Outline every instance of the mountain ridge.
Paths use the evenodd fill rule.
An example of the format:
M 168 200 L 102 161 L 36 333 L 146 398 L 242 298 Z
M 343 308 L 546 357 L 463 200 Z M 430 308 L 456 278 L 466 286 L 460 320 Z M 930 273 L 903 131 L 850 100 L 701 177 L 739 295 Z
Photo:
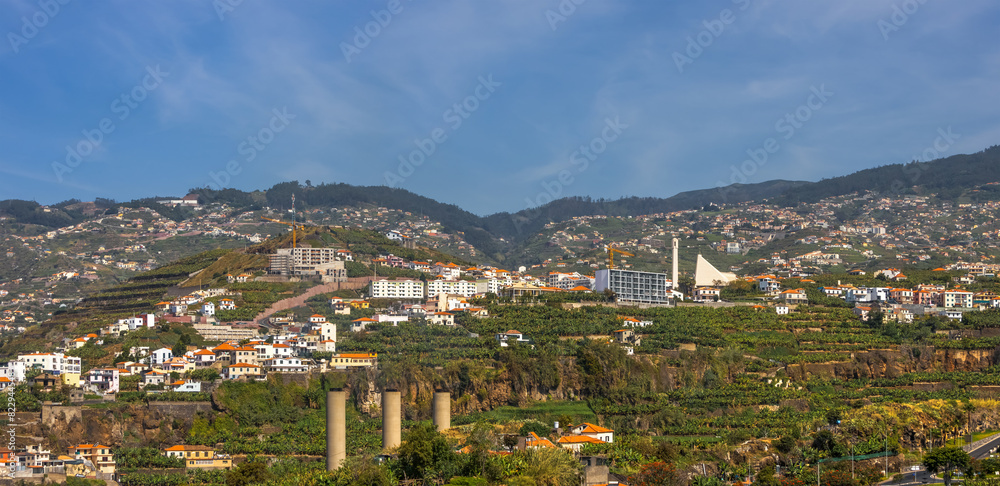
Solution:
M 340 183 L 301 186 L 297 181 L 281 182 L 268 189 L 249 192 L 235 189 L 192 188 L 189 193 L 198 194 L 201 204 L 223 202 L 236 207 L 290 209 L 293 194 L 299 209 L 370 204 L 422 214 L 441 222 L 449 232 L 461 233 L 468 242 L 491 256 L 501 255 L 503 246 L 522 241 L 550 222 L 561 222 L 574 217 L 591 215 L 634 216 L 764 200 L 788 207 L 829 197 L 868 191 L 896 194 L 935 192 L 944 198 L 954 197 L 966 187 L 987 182 L 1000 182 L 1000 146 L 996 145 L 975 153 L 956 155 L 930 161 L 885 165 L 815 182 L 779 180 L 687 191 L 668 197 L 626 197 L 613 200 L 577 196 L 560 198 L 540 206 L 515 212 L 501 212 L 481 216 L 465 210 L 454 204 L 440 202 L 405 189 L 382 186 L 362 186 Z M 0 214 L 19 223 L 34 224 L 49 228 L 67 225 L 84 218 L 80 200 L 69 200 L 47 207 L 32 201 L 0 200 Z M 166 216 L 181 219 L 184 215 L 184 209 L 170 208 L 156 203 L 157 198 L 143 198 L 124 203 L 99 198 L 89 211 L 115 211 L 117 207 L 152 206 Z

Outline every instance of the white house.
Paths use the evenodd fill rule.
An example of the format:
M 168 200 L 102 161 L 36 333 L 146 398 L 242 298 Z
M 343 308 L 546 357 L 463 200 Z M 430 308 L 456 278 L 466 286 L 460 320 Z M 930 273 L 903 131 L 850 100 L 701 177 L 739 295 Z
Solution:
M 150 328 L 155 327 L 155 314 L 142 314 L 137 316 L 125 319 L 118 320 L 118 324 L 127 324 L 129 330 L 135 330 L 141 327 Z
M 780 290 L 780 283 L 775 276 L 769 275 L 759 277 L 758 282 L 758 287 L 761 292 L 764 292 L 772 295 L 776 293 Z
M 189 380 L 187 381 L 179 380 L 171 384 L 172 391 L 176 392 L 195 393 L 201 393 L 201 382 L 197 381 Z
M 204 303 L 201 308 L 201 314 L 204 316 L 215 316 L 215 306 L 214 302 L 209 301 Z
M 574 434 L 592 437 L 607 443 L 613 443 L 613 437 L 614 431 L 612 430 L 589 423 L 584 423 L 577 426 L 573 427 L 572 431 Z
M 116 393 L 119 391 L 119 386 L 120 372 L 118 368 L 96 368 L 91 370 L 87 373 L 86 382 L 86 386 L 91 390 L 101 394 Z
M 633 317 L 624 317 L 623 322 L 626 326 L 635 327 L 644 327 L 651 326 L 654 322 L 650 320 L 640 320 Z
M 271 358 L 263 361 L 263 367 L 266 372 L 306 372 L 309 366 L 303 365 L 301 358 L 289 357 L 287 358 Z
M 154 385 L 161 385 L 165 383 L 169 373 L 161 371 L 153 370 L 149 370 L 141 372 L 143 386 Z
M 216 361 L 216 356 L 214 352 L 208 349 L 201 349 L 193 352 L 191 361 L 194 362 L 196 367 L 208 367 L 212 365 Z
M 496 338 L 500 343 L 501 347 L 507 347 L 509 342 L 522 343 L 526 343 L 530 341 L 529 339 L 525 338 L 523 334 L 519 331 L 515 330 L 509 330 L 503 333 L 497 333 Z
M 450 313 L 446 312 L 436 312 L 428 315 L 427 317 L 433 324 L 451 326 L 455 325 L 454 319 L 454 315 Z
M 378 323 L 375 319 L 364 317 L 352 321 L 351 328 L 351 332 L 364 332 L 368 324 Z
M 151 365 L 161 365 L 169 361 L 173 358 L 173 354 L 171 349 L 165 348 L 160 348 L 150 353 L 150 361 Z
M 440 275 L 448 279 L 458 279 L 461 275 L 461 270 L 459 266 L 453 263 L 448 263 L 436 262 L 432 268 L 432 273 L 436 275 Z
M 409 316 L 405 315 L 395 315 L 379 314 L 375 314 L 374 319 L 378 322 L 388 322 L 395 326 L 402 322 L 408 322 Z

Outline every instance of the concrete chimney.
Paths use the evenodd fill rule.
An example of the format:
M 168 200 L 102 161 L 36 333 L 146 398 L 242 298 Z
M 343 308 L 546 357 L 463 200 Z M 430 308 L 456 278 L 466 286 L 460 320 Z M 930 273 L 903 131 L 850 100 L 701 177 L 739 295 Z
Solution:
M 393 390 L 385 390 L 382 394 L 383 428 L 382 436 L 383 448 L 385 450 L 391 449 L 399 446 L 401 442 L 401 395 L 399 391 Z
M 327 415 L 326 419 L 327 437 L 327 470 L 332 471 L 338 469 L 346 458 L 346 401 L 347 395 L 345 391 L 339 390 L 332 390 L 327 392 Z
M 676 238 L 672 238 L 672 280 L 673 290 L 678 290 L 679 286 L 678 275 L 678 256 L 679 240 Z
M 449 392 L 435 392 L 433 398 L 433 422 L 439 432 L 441 432 L 450 428 L 450 417 L 451 413 L 450 394 Z

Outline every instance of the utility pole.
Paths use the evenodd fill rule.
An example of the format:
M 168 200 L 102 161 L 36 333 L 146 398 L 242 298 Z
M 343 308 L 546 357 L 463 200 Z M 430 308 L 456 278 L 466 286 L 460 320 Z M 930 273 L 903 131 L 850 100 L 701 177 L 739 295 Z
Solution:
M 888 433 L 887 429 L 885 432 L 884 439 L 884 445 L 885 461 L 884 474 L 888 479 L 888 460 L 887 437 L 887 431 Z

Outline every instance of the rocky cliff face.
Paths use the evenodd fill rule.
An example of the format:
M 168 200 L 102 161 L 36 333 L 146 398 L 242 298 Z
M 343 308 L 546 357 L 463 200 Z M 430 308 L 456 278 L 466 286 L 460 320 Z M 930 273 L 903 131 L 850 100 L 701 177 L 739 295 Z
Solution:
M 114 447 L 125 445 L 134 446 L 171 444 L 182 443 L 198 411 L 212 410 L 209 402 L 186 402 L 182 403 L 160 403 L 123 405 L 105 409 L 88 408 L 76 406 L 45 406 L 42 413 L 24 417 L 17 431 L 17 446 L 41 443 L 53 450 L 63 450 L 82 443 L 97 443 Z
M 893 378 L 911 372 L 936 370 L 941 371 L 982 371 L 998 363 L 997 352 L 990 350 L 978 350 L 936 349 L 930 347 L 914 348 L 904 348 L 897 350 L 881 350 L 854 353 L 854 360 L 844 362 L 792 364 L 787 367 L 787 372 L 793 380 L 805 380 L 815 376 L 827 378 L 852 379 Z

